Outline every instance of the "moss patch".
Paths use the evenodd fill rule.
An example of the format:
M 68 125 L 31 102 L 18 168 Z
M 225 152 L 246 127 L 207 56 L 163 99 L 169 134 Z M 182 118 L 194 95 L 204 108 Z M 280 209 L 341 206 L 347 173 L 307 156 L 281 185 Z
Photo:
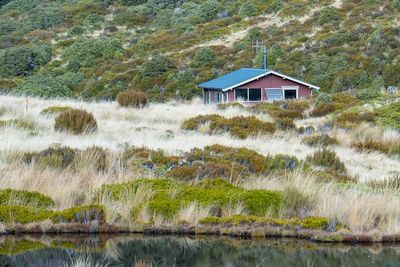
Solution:
M 49 197 L 37 192 L 28 191 L 22 190 L 6 189 L 2 189 L 0 192 L 0 205 L 8 205 L 13 203 L 15 204 L 31 206 L 41 208 L 50 208 L 54 205 L 54 201 Z

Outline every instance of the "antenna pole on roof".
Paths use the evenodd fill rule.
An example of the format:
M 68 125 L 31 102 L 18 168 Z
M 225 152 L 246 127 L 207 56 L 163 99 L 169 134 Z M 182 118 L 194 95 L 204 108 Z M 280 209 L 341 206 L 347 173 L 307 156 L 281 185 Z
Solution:
M 265 71 L 268 69 L 268 52 L 266 47 L 264 47 L 263 50 L 263 67 Z

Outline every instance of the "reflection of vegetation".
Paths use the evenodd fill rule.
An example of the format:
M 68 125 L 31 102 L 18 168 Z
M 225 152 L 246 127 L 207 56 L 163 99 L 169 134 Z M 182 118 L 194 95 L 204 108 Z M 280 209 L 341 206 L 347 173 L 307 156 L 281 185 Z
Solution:
M 110 238 L 106 249 L 103 243 L 97 245 L 91 241 L 89 237 L 73 237 L 58 237 L 48 238 L 40 238 L 28 237 L 20 239 L 3 239 L 0 251 L 0 263 L 4 266 L 29 266 L 33 263 L 42 266 L 49 265 L 54 266 L 84 257 L 88 263 L 95 265 L 106 262 L 113 266 L 130 266 L 136 262 L 146 262 L 157 263 L 157 266 L 172 266 L 178 262 L 180 266 L 225 266 L 229 265 L 238 266 L 306 266 L 311 261 L 317 266 L 397 266 L 397 260 L 396 247 L 379 245 L 358 247 L 349 245 L 316 244 L 311 242 L 280 239 L 261 240 L 263 239 L 244 240 L 225 238 L 211 238 L 207 237 L 194 239 L 182 237 L 147 237 L 135 236 Z M 80 250 L 82 244 L 92 243 L 94 250 Z M 70 243 L 65 247 L 65 242 Z

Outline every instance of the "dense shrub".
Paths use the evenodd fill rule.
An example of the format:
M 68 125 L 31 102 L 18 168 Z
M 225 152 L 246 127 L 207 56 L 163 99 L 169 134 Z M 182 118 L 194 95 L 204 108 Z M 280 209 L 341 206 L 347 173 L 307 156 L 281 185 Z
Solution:
M 315 100 L 315 105 L 318 106 L 322 104 L 327 104 L 332 103 L 332 99 L 330 95 L 326 93 L 324 93 L 323 92 L 319 94 Z
M 381 107 L 377 109 L 376 108 L 377 120 L 378 124 L 382 125 L 382 126 L 400 129 L 400 102 L 393 102 L 393 103 Z
M 94 67 L 95 65 L 105 61 L 115 59 L 121 56 L 123 51 L 121 43 L 115 39 L 88 39 L 86 40 L 78 41 L 63 51 L 62 58 L 69 62 L 75 61 L 80 63 L 81 66 L 86 67 Z
M 169 69 L 173 67 L 172 63 L 166 58 L 164 56 L 156 55 L 151 59 L 146 61 L 143 65 L 140 72 L 141 79 L 146 78 L 157 77 L 165 72 Z
M 12 48 L 4 49 L 0 49 L 0 65 L 2 66 L 0 69 L 0 77 L 16 76 L 29 74 L 41 66 L 43 66 L 51 60 L 52 53 L 48 45 L 38 45 L 36 46 L 23 46 Z
M 148 99 L 147 95 L 143 92 L 129 89 L 131 90 L 124 91 L 118 94 L 117 97 L 117 101 L 119 105 L 125 107 L 129 107 L 142 108 L 146 106 Z
M 264 134 L 269 134 L 275 132 L 275 127 L 272 123 L 260 121 L 255 116 L 247 117 L 240 116 L 227 119 L 219 115 L 213 114 L 211 115 L 201 115 L 185 120 L 182 124 L 182 128 L 186 130 L 197 130 L 201 126 L 207 123 L 211 124 L 210 125 L 210 132 L 228 132 L 234 136 L 243 139 L 247 138 L 248 136 L 255 135 L 259 133 Z
M 60 131 L 65 131 L 69 132 L 73 134 L 80 134 L 91 133 L 97 130 L 97 122 L 93 115 L 84 110 L 73 109 L 62 112 L 58 115 L 55 120 L 55 130 Z
M 323 149 L 315 152 L 312 156 L 307 158 L 313 163 L 313 164 L 324 167 L 333 172 L 339 174 L 344 174 L 346 173 L 346 169 L 344 163 L 341 162 L 334 151 L 329 150 L 325 149 Z
M 29 77 L 22 81 L 17 87 L 17 92 L 21 94 L 29 96 L 33 96 L 45 98 L 56 98 L 60 97 L 64 98 L 72 96 L 72 92 L 64 82 L 63 80 L 58 77 L 54 77 L 41 75 L 35 75 L 30 77 Z
M 322 25 L 333 22 L 339 19 L 336 8 L 332 7 L 326 7 L 322 9 L 321 8 L 320 15 L 318 20 L 318 24 Z
M 193 58 L 192 62 L 192 66 L 198 68 L 207 66 L 211 65 L 215 58 L 216 57 L 214 52 L 212 48 L 205 47 L 197 50 Z
M 239 8 L 238 15 L 244 18 L 247 17 L 255 16 L 257 13 L 257 6 L 251 1 L 247 1 Z

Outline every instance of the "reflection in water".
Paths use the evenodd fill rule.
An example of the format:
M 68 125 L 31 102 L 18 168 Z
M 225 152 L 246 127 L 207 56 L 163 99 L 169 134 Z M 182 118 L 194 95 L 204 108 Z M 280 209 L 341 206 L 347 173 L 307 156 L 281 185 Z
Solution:
M 147 237 L 134 235 L 113 237 L 109 236 L 38 236 L 0 237 L 0 266 L 135 266 L 139 267 L 156 266 L 228 266 L 232 267 L 261 266 L 357 266 L 399 266 L 400 260 L 400 245 L 381 245 L 377 244 L 368 246 L 335 244 L 318 244 L 305 241 L 282 239 L 258 240 L 243 240 L 224 238 L 157 237 Z

